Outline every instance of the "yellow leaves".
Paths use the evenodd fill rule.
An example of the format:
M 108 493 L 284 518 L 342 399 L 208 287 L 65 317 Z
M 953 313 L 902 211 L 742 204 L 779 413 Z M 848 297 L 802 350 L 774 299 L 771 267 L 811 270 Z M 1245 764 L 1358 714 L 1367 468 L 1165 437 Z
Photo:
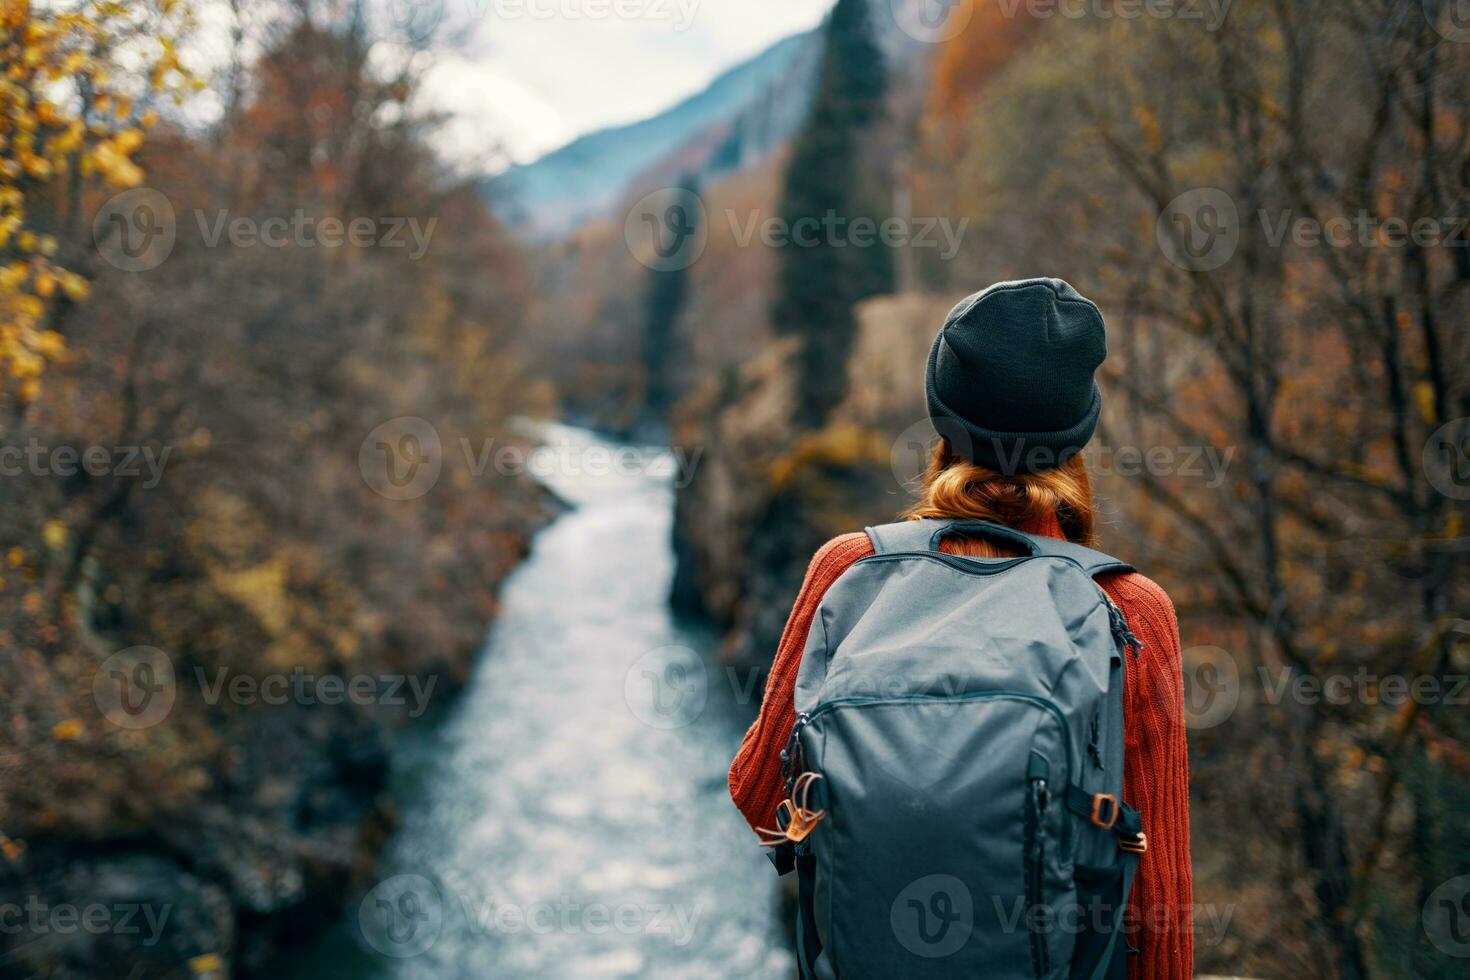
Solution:
M 290 631 L 292 595 L 288 587 L 288 570 L 286 560 L 279 556 L 254 566 L 238 570 L 211 569 L 210 578 L 220 591 L 250 611 L 264 631 L 273 637 L 282 637 Z
M 210 953 L 193 957 L 187 961 L 187 965 L 191 972 L 197 975 L 213 973 L 222 970 L 224 965 L 223 960 L 218 954 Z
M 187 0 L 169 0 L 148 5 L 98 0 L 76 5 L 33 5 L 15 0 L 0 1 L 0 249 L 32 257 L 32 262 L 12 262 L 0 268 L 0 378 L 17 380 L 22 401 L 38 396 L 43 368 L 64 353 L 64 344 L 43 328 L 51 304 L 60 301 L 85 302 L 92 289 L 83 277 L 47 261 L 59 254 L 58 242 L 31 224 L 32 198 L 46 201 L 58 179 L 93 178 L 114 190 L 141 186 L 145 175 L 133 158 L 144 145 L 144 130 L 157 120 L 151 112 L 135 121 L 136 96 L 175 95 L 189 91 L 194 80 L 180 60 L 180 42 L 193 28 L 193 5 Z M 156 46 L 151 54 L 140 54 L 128 41 L 147 36 Z M 152 92 L 134 91 L 136 78 L 153 78 Z
M 1145 144 L 1152 152 L 1159 152 L 1163 146 L 1163 140 L 1156 115 L 1146 105 L 1140 104 L 1134 107 L 1134 116 L 1140 127 Z
M 14 291 L 31 275 L 31 269 L 29 263 L 23 262 L 17 262 L 4 266 L 0 266 L 0 295 Z
M 75 302 L 82 302 L 91 297 L 91 286 L 84 278 L 77 274 L 68 272 L 62 278 L 62 289 L 68 298 Z
M 1413 392 L 1416 407 L 1424 421 L 1432 424 L 1436 419 L 1436 408 L 1434 388 L 1430 382 L 1422 381 L 1414 385 Z
M 38 378 L 44 372 L 45 360 L 29 350 L 18 350 L 10 353 L 8 357 L 10 372 L 13 377 L 21 380 Z
M 57 741 L 73 741 L 80 737 L 85 731 L 85 725 L 78 719 L 68 719 L 55 725 L 52 730 L 52 738 Z
M 65 524 L 58 520 L 51 520 L 44 525 L 42 535 L 46 546 L 54 551 L 61 551 L 65 546 L 68 539 L 68 532 Z
M 121 150 L 115 141 L 106 141 L 97 145 L 92 152 L 83 156 L 81 164 L 83 174 L 91 175 L 95 174 L 101 176 L 106 183 L 115 188 L 127 189 L 138 186 L 142 183 L 143 171 L 129 159 L 127 153 Z

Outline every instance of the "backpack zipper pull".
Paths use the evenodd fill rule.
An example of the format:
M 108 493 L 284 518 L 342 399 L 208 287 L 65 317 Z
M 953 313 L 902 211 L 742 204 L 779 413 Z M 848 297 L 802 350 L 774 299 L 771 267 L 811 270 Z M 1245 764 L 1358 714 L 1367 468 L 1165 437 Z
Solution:
M 780 754 L 781 766 L 781 776 L 786 782 L 789 794 L 797 772 L 797 768 L 799 764 L 800 750 L 799 736 L 802 729 L 809 721 L 809 715 L 803 712 L 798 714 L 786 746 Z
M 1088 754 L 1095 767 L 1102 770 L 1104 766 L 1100 753 L 1100 740 L 1101 736 L 1100 723 L 1101 719 L 1098 713 L 1093 714 L 1090 724 Z
M 1124 646 L 1125 650 L 1131 649 L 1136 657 L 1141 655 L 1144 645 L 1133 633 L 1124 614 L 1111 598 L 1104 593 L 1104 599 L 1108 606 L 1111 628 L 1114 635 Z

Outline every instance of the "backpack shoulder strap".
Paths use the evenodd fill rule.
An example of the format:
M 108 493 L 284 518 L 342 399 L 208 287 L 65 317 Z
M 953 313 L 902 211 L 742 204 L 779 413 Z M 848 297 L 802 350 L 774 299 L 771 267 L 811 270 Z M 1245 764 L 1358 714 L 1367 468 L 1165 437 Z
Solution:
M 1132 566 L 1104 553 L 1068 541 L 1028 534 L 995 522 L 957 519 L 919 519 L 876 526 L 865 529 L 877 554 L 934 551 L 947 533 L 966 533 L 988 537 L 1020 547 L 1034 557 L 1058 557 L 1070 560 L 1081 566 L 1088 575 L 1094 577 L 1108 573 L 1134 571 Z

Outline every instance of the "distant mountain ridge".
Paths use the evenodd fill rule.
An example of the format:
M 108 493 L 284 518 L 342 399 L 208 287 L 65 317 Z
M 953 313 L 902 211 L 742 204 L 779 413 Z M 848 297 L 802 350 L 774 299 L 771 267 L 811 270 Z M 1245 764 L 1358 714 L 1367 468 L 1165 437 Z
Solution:
M 662 171 L 661 162 L 693 152 L 687 167 L 697 173 L 726 170 L 751 163 L 788 138 L 800 126 L 811 97 L 820 51 L 820 32 L 814 30 L 784 38 L 752 58 L 720 74 L 705 89 L 664 112 L 644 120 L 587 134 L 530 164 L 518 166 L 484 182 L 482 188 L 506 222 L 519 233 L 537 239 L 554 238 L 611 209 L 641 175 Z M 703 144 L 708 152 L 694 150 Z
M 505 223 L 522 237 L 544 241 L 562 237 L 590 219 L 607 216 L 632 190 L 671 185 L 683 175 L 692 173 L 706 183 L 719 175 L 756 166 L 795 135 L 803 123 L 815 91 L 823 46 L 824 25 L 780 40 L 753 57 L 721 73 L 701 91 L 665 111 L 640 121 L 589 133 L 531 163 L 520 165 L 482 183 L 481 189 Z M 922 70 L 934 48 L 912 25 L 924 22 L 932 0 L 869 0 L 876 38 L 891 76 L 907 76 L 909 84 L 923 86 L 912 74 Z

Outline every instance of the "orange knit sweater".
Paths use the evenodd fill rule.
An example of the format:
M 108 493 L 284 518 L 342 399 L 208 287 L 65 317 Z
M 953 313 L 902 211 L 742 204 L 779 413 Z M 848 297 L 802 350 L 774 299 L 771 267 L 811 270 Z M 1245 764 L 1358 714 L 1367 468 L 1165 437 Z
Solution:
M 1187 980 L 1193 975 L 1192 880 L 1189 847 L 1188 779 L 1180 641 L 1173 605 L 1160 586 L 1138 573 L 1104 575 L 1098 583 L 1124 613 L 1133 632 L 1145 644 L 1140 657 L 1126 657 L 1125 752 L 1125 800 L 1140 811 L 1150 847 L 1142 859 L 1124 926 L 1131 942 L 1142 954 L 1130 959 L 1129 980 Z M 779 757 L 795 721 L 793 693 L 799 663 L 814 614 L 826 590 L 851 564 L 874 553 L 866 533 L 839 536 L 823 546 L 813 558 L 780 642 L 766 686 L 760 715 L 748 731 L 728 773 L 731 796 L 751 827 L 774 826 L 774 812 L 783 794 Z M 951 553 L 995 554 L 987 543 L 961 539 L 944 542 L 941 549 Z M 1027 531 L 1059 538 L 1064 536 L 1054 517 Z

